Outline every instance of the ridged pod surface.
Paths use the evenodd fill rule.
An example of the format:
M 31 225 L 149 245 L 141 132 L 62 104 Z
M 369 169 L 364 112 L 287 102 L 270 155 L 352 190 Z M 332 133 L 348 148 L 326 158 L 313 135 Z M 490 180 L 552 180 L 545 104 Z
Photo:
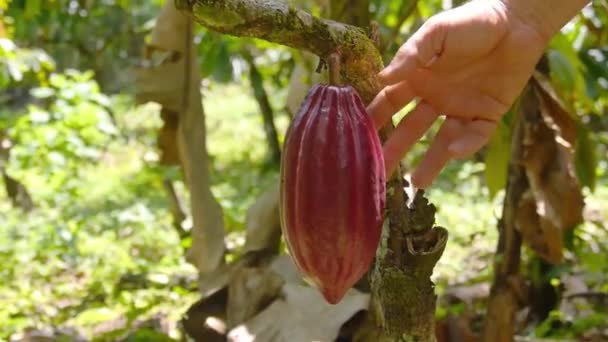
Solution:
M 381 234 L 386 191 L 384 163 L 381 144 L 376 130 L 357 92 L 349 86 L 316 85 L 310 91 L 287 131 L 281 163 L 280 215 L 283 234 L 291 255 L 300 272 L 320 290 L 327 301 L 333 304 L 338 303 L 349 289 L 367 272 L 374 258 Z

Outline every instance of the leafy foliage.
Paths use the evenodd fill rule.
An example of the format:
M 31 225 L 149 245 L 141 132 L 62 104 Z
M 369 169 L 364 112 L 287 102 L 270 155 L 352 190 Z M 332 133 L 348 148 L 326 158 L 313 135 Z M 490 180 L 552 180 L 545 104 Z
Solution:
M 100 0 L 74 1 L 68 0 L 12 0 L 3 17 L 5 23 L 9 26 L 12 37 L 18 45 L 29 47 L 34 46 L 42 49 L 53 56 L 60 70 L 71 68 L 94 71 L 96 79 L 106 91 L 114 92 L 130 85 L 129 73 L 123 72 L 136 63 L 143 46 L 145 34 L 155 22 L 151 19 L 158 13 L 162 1 Z

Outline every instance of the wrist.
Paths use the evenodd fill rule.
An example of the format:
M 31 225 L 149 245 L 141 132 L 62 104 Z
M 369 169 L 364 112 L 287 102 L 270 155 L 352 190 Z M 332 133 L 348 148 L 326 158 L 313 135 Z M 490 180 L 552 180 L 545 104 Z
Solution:
M 591 1 L 589 0 L 495 0 L 502 4 L 506 9 L 508 16 L 514 16 L 519 20 L 533 29 L 541 36 L 548 41 L 581 10 Z

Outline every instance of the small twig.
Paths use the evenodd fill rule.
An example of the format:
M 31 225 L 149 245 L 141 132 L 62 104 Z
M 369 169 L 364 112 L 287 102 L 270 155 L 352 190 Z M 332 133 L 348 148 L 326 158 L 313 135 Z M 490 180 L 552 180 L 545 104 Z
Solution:
M 269 96 L 264 86 L 262 75 L 255 63 L 255 60 L 248 47 L 246 47 L 240 53 L 249 66 L 249 74 L 250 82 L 254 97 L 259 106 L 263 121 L 263 125 L 269 150 L 270 160 L 272 164 L 279 165 L 281 158 L 281 150 L 277 131 L 274 122 L 274 111 L 270 103 Z
M 329 83 L 332 85 L 338 86 L 341 84 L 340 67 L 341 62 L 340 61 L 340 55 L 337 53 L 332 53 L 329 58 Z
M 317 66 L 315 70 L 315 72 L 319 74 L 324 70 L 327 68 L 327 63 L 321 58 L 320 58 Z

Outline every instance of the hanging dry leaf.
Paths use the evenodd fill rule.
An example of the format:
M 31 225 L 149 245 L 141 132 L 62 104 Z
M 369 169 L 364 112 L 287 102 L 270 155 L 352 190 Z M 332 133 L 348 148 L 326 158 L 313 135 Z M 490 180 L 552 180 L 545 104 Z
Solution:
M 541 111 L 546 122 L 559 136 L 569 143 L 570 146 L 575 146 L 577 131 L 575 122 L 573 116 L 569 114 L 550 82 L 548 78 L 541 73 L 537 71 L 533 74 L 532 82 L 536 94 L 539 100 Z
M 158 18 L 149 43 L 144 52 L 144 66 L 136 70 L 137 103 L 152 102 L 160 103 L 164 111 L 178 113 L 176 136 L 168 126 L 162 129 L 159 143 L 163 145 L 171 145 L 172 154 L 176 145 L 185 180 L 190 192 L 190 210 L 192 217 L 192 244 L 186 255 L 186 260 L 195 266 L 201 274 L 211 273 L 224 262 L 224 226 L 222 210 L 210 191 L 208 160 L 205 138 L 206 135 L 200 88 L 200 71 L 193 40 L 192 19 L 176 9 L 173 1 L 168 1 L 164 5 Z
M 281 233 L 279 214 L 279 182 L 276 182 L 258 198 L 254 204 L 248 209 L 246 219 L 246 242 L 244 247 L 244 251 L 270 250 L 278 252 Z
M 188 41 L 183 39 L 175 39 L 189 36 L 188 35 L 188 26 L 187 24 L 189 19 L 186 13 L 176 10 L 174 4 L 168 4 L 168 1 L 162 8 L 156 20 L 155 26 L 150 36 L 149 46 L 156 47 L 168 51 L 176 51 L 182 54 L 187 50 Z
M 241 269 L 248 267 L 258 267 L 272 265 L 271 264 L 276 257 L 266 251 L 258 251 L 254 252 L 249 252 L 245 254 L 237 260 L 231 263 L 222 265 L 213 271 L 200 276 L 199 279 L 199 291 L 203 298 L 210 296 L 221 290 L 226 289 L 234 277 Z M 274 271 L 280 275 L 281 273 Z
M 304 280 L 299 272 L 296 267 L 291 256 L 283 254 L 275 258 L 271 263 L 270 268 L 276 273 L 280 275 L 287 282 L 295 284 L 305 284 Z
M 157 144 L 161 152 L 160 163 L 162 165 L 180 165 L 179 152 L 177 143 L 178 127 L 178 113 L 169 110 L 164 107 L 161 110 L 161 118 L 163 122 L 163 125 L 158 133 Z
M 283 298 L 275 300 L 267 309 L 243 324 L 236 327 L 228 333 L 228 340 L 234 342 L 275 342 L 279 341 L 302 342 L 319 341 L 330 342 L 336 339 L 342 325 L 358 312 L 367 309 L 369 302 L 369 295 L 351 289 L 340 303 L 336 305 L 327 304 L 317 289 L 301 285 L 288 283 L 283 286 Z
M 215 342 L 224 342 L 226 339 L 225 335 L 227 331 L 226 326 L 226 308 L 228 300 L 228 291 L 226 287 L 223 290 L 219 291 L 208 297 L 204 297 L 190 307 L 185 314 L 180 323 L 188 336 L 196 341 Z
M 548 80 L 541 74 L 537 72 L 534 76 L 534 88 L 539 104 L 542 119 L 528 126 L 524 138 L 525 142 L 524 163 L 529 181 L 537 202 L 539 214 L 549 220 L 559 229 L 571 229 L 583 220 L 584 199 L 574 169 L 573 147 L 576 139 L 576 125 L 571 115 L 567 113 Z
M 147 68 L 140 68 L 135 70 L 136 102 L 139 104 L 150 102 L 155 102 L 159 104 L 170 111 L 181 112 L 183 105 L 182 95 L 183 91 L 182 87 L 176 86 L 184 83 L 184 60 L 180 59 L 179 61 L 167 63 Z
M 251 318 L 261 311 L 271 303 L 280 295 L 282 287 L 285 283 L 282 277 L 268 268 L 242 268 L 235 273 L 228 288 L 227 325 L 229 329 Z
M 561 262 L 562 258 L 562 241 L 561 230 L 552 224 L 552 222 L 546 219 L 538 213 L 536 201 L 531 191 L 529 189 L 522 197 L 517 209 L 516 225 L 520 232 L 524 242 L 544 260 L 550 263 L 555 264 Z

